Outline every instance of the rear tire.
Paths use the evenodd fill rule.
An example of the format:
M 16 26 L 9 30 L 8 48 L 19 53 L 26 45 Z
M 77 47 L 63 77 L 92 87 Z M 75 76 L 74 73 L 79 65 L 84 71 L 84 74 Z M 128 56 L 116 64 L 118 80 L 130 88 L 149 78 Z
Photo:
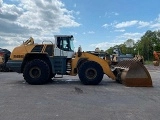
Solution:
M 23 72 L 23 76 L 27 83 L 34 85 L 39 85 L 47 83 L 50 75 L 50 71 L 49 67 L 47 63 L 39 59 L 34 59 L 36 60 L 33 60 L 29 62 L 26 64 Z
M 103 77 L 103 73 L 104 75 L 102 67 L 96 62 L 92 61 L 86 61 L 88 62 L 84 62 L 80 67 L 78 71 L 78 74 L 81 81 L 84 85 L 96 85 L 98 84 L 102 81 Z

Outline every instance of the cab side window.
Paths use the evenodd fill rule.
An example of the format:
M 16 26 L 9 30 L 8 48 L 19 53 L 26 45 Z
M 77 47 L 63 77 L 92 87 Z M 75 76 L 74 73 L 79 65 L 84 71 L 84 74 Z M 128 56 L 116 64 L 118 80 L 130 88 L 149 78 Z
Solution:
M 70 50 L 69 41 L 66 39 L 58 37 L 57 40 L 57 47 L 62 50 L 67 51 L 69 51 Z

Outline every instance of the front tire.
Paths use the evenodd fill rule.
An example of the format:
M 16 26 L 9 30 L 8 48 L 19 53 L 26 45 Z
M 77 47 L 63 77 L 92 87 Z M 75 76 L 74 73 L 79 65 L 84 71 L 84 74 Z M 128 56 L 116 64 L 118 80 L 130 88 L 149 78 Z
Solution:
M 117 82 L 121 84 L 122 84 L 122 78 L 121 80 L 122 71 L 119 69 L 115 69 L 113 72 L 116 77 L 116 82 Z
M 96 85 L 98 84 L 102 81 L 103 77 L 103 73 L 104 75 L 102 67 L 96 62 L 92 61 L 86 61 L 88 62 L 84 62 L 80 67 L 78 71 L 78 74 L 81 81 L 84 85 Z
M 39 85 L 47 83 L 50 75 L 50 70 L 48 64 L 42 60 L 38 59 L 34 59 L 36 60 L 33 60 L 29 62 L 26 64 L 23 72 L 23 76 L 27 83 L 34 85 Z

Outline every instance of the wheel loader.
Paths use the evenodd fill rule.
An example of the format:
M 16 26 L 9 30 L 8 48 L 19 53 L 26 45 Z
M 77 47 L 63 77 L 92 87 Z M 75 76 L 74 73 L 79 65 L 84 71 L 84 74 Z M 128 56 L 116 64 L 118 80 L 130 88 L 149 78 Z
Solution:
M 135 61 L 139 61 L 143 64 L 144 64 L 144 60 L 143 56 L 142 56 L 138 54 L 134 56 L 131 54 L 122 54 L 121 50 L 117 47 L 116 46 L 113 50 L 113 53 L 111 58 L 112 64 L 116 65 L 117 64 L 121 61 L 125 60 L 129 60 L 134 59 Z
M 88 52 L 82 52 L 82 48 L 79 47 L 77 52 L 74 52 L 74 48 L 73 43 L 74 37 L 71 35 L 55 35 L 54 45 L 52 41 L 44 41 L 40 44 L 34 43 L 34 39 L 31 37 L 21 45 L 17 47 L 15 47 L 10 56 L 10 60 L 7 62 L 7 66 L 12 70 L 18 73 L 23 73 L 23 76 L 27 83 L 34 85 L 44 84 L 50 81 L 54 77 L 66 75 L 74 76 L 78 75 L 81 82 L 85 85 L 96 85 L 102 81 L 104 73 L 110 78 L 119 82 L 126 86 L 130 86 L 137 87 L 135 86 L 152 87 L 152 81 L 149 73 L 143 64 L 137 61 L 123 61 L 114 66 L 110 66 L 109 62 L 103 56 L 103 58 Z
M 6 68 L 6 63 L 8 60 L 10 55 L 10 51 L 9 50 L 0 48 L 0 72 L 9 72 L 10 70 L 7 66 Z

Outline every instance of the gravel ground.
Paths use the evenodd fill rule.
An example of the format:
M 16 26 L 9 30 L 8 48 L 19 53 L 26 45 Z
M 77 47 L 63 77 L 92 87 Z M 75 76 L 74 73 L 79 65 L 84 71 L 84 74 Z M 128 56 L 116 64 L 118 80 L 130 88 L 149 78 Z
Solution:
M 145 65 L 146 68 L 150 71 L 160 71 L 160 66 L 155 66 L 151 64 L 149 65 Z
M 127 87 L 114 81 L 110 79 L 105 75 L 100 85 L 94 86 L 86 86 L 81 84 L 77 76 L 73 77 L 69 76 L 65 76 L 60 79 L 56 78 L 52 83 L 44 85 L 29 85 L 23 80 L 22 74 L 18 74 L 13 72 L 5 73 L 7 72 L 0 72 L 0 119 L 3 120 L 158 120 L 160 116 L 160 76 L 160 66 L 145 65 L 149 71 L 153 81 L 153 87 Z

